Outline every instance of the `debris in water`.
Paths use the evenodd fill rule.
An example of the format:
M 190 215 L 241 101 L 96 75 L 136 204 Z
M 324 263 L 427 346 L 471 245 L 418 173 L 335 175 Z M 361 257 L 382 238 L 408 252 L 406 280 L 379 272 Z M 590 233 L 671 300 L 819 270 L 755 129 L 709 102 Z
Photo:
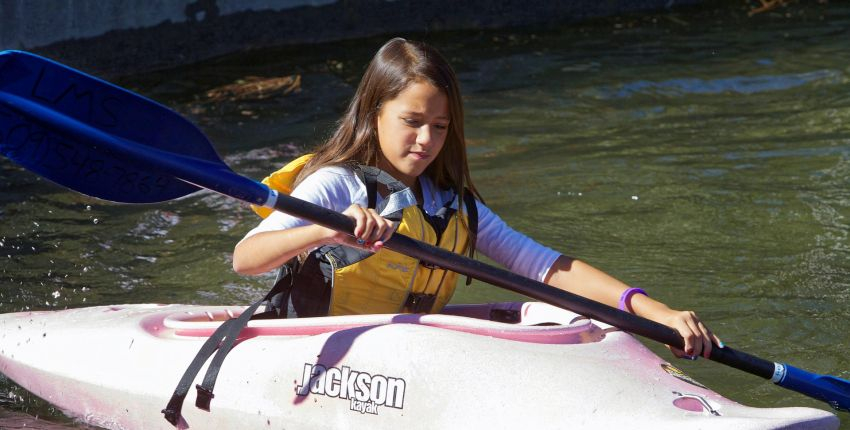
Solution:
M 272 97 L 278 95 L 287 95 L 294 92 L 296 93 L 301 91 L 301 76 L 297 74 L 287 76 L 272 78 L 268 78 L 253 76 L 249 76 L 234 83 L 213 89 L 206 93 L 208 100 L 212 102 L 247 100 L 260 100 Z
M 752 17 L 753 15 L 769 11 L 778 7 L 787 5 L 788 0 L 759 0 L 760 6 L 752 9 L 748 12 L 748 16 Z

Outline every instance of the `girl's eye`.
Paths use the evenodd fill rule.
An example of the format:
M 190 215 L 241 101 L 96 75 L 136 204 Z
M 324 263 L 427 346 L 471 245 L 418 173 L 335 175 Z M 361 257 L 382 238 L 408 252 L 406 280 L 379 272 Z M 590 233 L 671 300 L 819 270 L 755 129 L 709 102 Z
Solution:
M 420 120 L 411 118 L 402 118 L 403 122 L 408 126 L 415 128 L 423 127 L 423 123 Z M 448 124 L 434 124 L 433 127 L 439 130 L 443 131 L 448 128 Z

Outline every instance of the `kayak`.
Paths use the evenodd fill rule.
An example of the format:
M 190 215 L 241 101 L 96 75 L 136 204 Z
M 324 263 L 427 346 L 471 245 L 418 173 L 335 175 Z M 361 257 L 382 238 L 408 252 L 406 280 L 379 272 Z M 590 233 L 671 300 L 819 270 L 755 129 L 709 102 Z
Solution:
M 541 302 L 447 306 L 442 314 L 393 314 L 251 321 L 222 365 L 209 412 L 196 408 L 194 389 L 186 399 L 179 428 L 210 429 L 296 429 L 549 428 L 608 429 L 618 427 L 656 429 L 837 429 L 840 421 L 830 412 L 812 408 L 755 408 L 738 404 L 703 386 L 645 347 L 631 335 L 613 327 Z M 222 322 L 238 316 L 246 307 L 138 304 L 0 315 L 0 373 L 84 423 L 110 429 L 174 429 L 161 413 L 179 379 L 205 340 Z
M 569 342 L 542 347 L 538 344 L 461 331 L 416 324 L 397 324 L 392 320 L 373 329 L 362 326 L 308 337 L 289 333 L 290 324 L 314 324 L 282 322 L 271 334 L 244 338 L 238 352 L 280 350 L 281 370 L 269 365 L 256 370 L 256 353 L 240 363 L 248 376 L 272 377 L 276 384 L 254 382 L 251 388 L 272 395 L 282 379 L 292 377 L 293 356 L 309 376 L 307 393 L 296 384 L 289 395 L 275 394 L 270 404 L 245 389 L 256 377 L 230 380 L 231 400 L 224 411 L 253 410 L 271 426 L 272 418 L 321 427 L 331 417 L 343 425 L 412 425 L 411 416 L 429 422 L 456 423 L 475 418 L 475 425 L 568 418 L 590 415 L 586 422 L 621 422 L 633 427 L 634 420 L 622 418 L 635 412 L 614 412 L 615 406 L 644 405 L 635 393 L 650 391 L 628 379 L 652 385 L 663 379 L 644 380 L 659 371 L 632 346 L 607 340 L 619 337 L 615 333 L 594 342 Z M 0 152 L 33 173 L 88 196 L 119 203 L 154 203 L 177 199 L 204 189 L 253 205 L 267 207 L 346 234 L 352 234 L 356 223 L 345 215 L 275 190 L 233 171 L 219 156 L 209 140 L 189 121 L 158 103 L 53 61 L 20 51 L 1 51 L 0 60 L 0 100 L 0 129 L 9 131 L 0 145 Z M 123 331 L 109 335 L 120 343 L 91 344 L 108 352 L 91 352 L 88 344 L 110 330 L 78 330 L 76 320 L 51 326 L 68 330 L 71 343 L 33 341 L 39 334 L 34 332 L 7 336 L 16 342 L 6 344 L 5 372 L 26 374 L 42 384 L 32 390 L 59 397 L 47 386 L 52 376 L 68 385 L 59 394 L 106 391 L 107 395 L 85 394 L 100 403 L 75 414 L 106 420 L 131 420 L 108 408 L 120 396 L 128 416 L 133 402 L 157 397 L 166 383 L 161 374 L 172 375 L 186 357 L 179 347 L 198 343 L 179 335 L 171 344 L 149 333 L 138 336 L 146 351 L 138 354 L 134 336 L 127 352 L 119 344 L 140 329 L 119 324 Z M 569 309 L 663 344 L 683 348 L 684 340 L 673 328 L 400 234 L 393 234 L 384 247 L 417 260 L 565 309 Z M 850 411 L 850 380 L 817 374 L 786 363 L 769 360 L 730 347 L 713 349 L 708 359 L 771 381 L 784 388 L 827 403 L 836 410 Z M 678 392 L 672 402 L 677 409 L 723 416 L 711 402 L 711 396 Z M 329 368 L 319 360 L 324 347 L 337 350 L 336 340 L 351 338 L 351 330 L 363 331 L 344 352 L 345 366 Z M 837 422 L 826 414 L 811 418 L 806 411 L 767 411 L 778 422 Z M 378 409 L 385 410 L 379 424 L 343 415 L 329 399 L 351 401 L 350 410 L 377 415 Z M 77 368 L 66 370 L 44 356 L 71 351 Z M 550 406 L 561 398 L 593 407 L 586 410 Z M 215 412 L 196 419 L 215 424 L 226 421 L 228 412 Z M 237 326 L 210 311 L 215 325 L 229 329 Z M 395 376 L 378 375 L 374 378 L 348 361 Z M 181 425 L 175 406 L 165 410 L 169 421 Z M 310 418 L 307 398 L 314 400 L 320 419 Z M 319 356 L 305 358 L 294 347 L 306 348 Z M 395 403 L 400 387 L 407 384 L 403 403 Z M 12 317 L 11 328 L 19 327 L 14 318 L 42 320 L 43 316 Z M 146 372 L 141 382 L 126 376 L 131 372 Z M 735 407 L 721 405 L 728 417 L 735 417 Z M 228 351 L 235 337 L 228 336 L 221 346 Z M 374 339 L 372 348 L 359 348 L 364 339 Z M 193 378 L 186 378 L 178 386 L 189 388 Z M 89 373 L 89 361 L 103 365 Z M 485 398 L 488 406 L 467 405 Z M 392 388 L 391 404 L 386 406 L 386 397 Z M 654 427 L 669 425 L 660 418 Z M 356 374 L 353 384 L 342 380 Z M 164 368 L 154 372 L 151 362 Z M 89 376 L 77 382 L 78 373 Z M 584 395 L 583 390 L 603 394 Z M 665 373 L 678 373 L 668 366 Z M 283 406 L 287 399 L 296 406 Z M 654 422 L 649 416 L 640 423 Z

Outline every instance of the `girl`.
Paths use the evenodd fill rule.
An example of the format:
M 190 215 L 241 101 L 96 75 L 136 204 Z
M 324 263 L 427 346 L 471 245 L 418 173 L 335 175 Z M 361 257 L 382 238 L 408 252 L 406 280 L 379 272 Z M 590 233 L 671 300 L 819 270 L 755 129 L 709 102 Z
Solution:
M 470 177 L 466 157 L 462 102 L 456 76 L 444 58 L 429 45 L 396 38 L 386 43 L 372 59 L 349 106 L 333 134 L 312 156 L 301 157 L 265 181 L 293 196 L 344 213 L 356 222 L 354 237 L 277 212 L 271 213 L 236 246 L 233 258 L 234 270 L 241 274 L 260 274 L 283 266 L 277 287 L 281 293 L 284 314 L 306 316 L 364 313 L 439 312 L 450 299 L 456 285 L 456 275 L 382 248 L 394 231 L 460 253 L 472 254 L 476 248 L 511 271 L 670 326 L 679 332 L 685 340 L 685 350 L 673 349 L 676 356 L 691 358 L 709 355 L 713 344 L 723 345 L 693 312 L 672 309 L 583 262 L 558 253 L 511 229 L 484 205 Z

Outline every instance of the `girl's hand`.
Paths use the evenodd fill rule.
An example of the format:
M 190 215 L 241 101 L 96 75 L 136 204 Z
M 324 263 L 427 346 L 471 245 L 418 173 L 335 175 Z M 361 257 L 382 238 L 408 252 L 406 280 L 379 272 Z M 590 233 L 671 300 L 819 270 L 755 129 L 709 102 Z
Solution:
M 333 231 L 330 237 L 331 242 L 337 243 L 368 250 L 374 252 L 376 252 L 382 248 L 385 241 L 391 237 L 395 230 L 395 223 L 380 216 L 374 209 L 368 208 L 364 208 L 356 204 L 352 204 L 342 213 L 354 220 L 356 224 L 353 237 L 348 234 L 339 232 Z
M 665 319 L 664 324 L 676 330 L 683 338 L 685 342 L 685 346 L 684 350 L 668 346 L 675 356 L 682 358 L 695 359 L 701 356 L 708 358 L 711 352 L 714 343 L 722 348 L 724 343 L 703 324 L 695 313 L 691 311 L 671 311 L 671 314 Z

